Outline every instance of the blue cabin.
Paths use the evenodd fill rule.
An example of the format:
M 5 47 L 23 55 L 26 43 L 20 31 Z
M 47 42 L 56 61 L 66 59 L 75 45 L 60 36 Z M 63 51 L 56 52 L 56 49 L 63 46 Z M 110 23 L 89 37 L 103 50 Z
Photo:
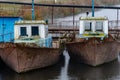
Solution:
M 14 25 L 15 21 L 21 20 L 23 18 L 17 17 L 0 17 L 0 42 L 9 42 L 13 40 L 14 38 Z M 4 34 L 4 35 L 3 36 L 3 34 Z

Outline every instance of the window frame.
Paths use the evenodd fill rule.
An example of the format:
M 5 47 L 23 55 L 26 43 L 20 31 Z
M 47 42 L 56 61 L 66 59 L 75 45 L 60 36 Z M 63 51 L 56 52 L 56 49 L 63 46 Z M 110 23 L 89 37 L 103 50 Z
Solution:
M 92 22 L 90 21 L 85 21 L 84 24 L 84 31 L 92 31 Z M 89 27 L 89 29 L 85 28 L 88 27 Z M 87 24 L 87 25 L 86 26 L 86 24 Z
M 95 30 L 95 31 L 99 31 L 103 32 L 103 26 L 104 28 L 103 21 L 96 21 Z M 103 24 L 99 26 L 96 24 L 101 24 L 101 23 Z M 96 28 L 99 27 L 101 28 Z
M 20 36 L 27 36 L 27 27 L 20 27 Z M 25 28 L 25 34 L 23 31 Z
M 34 36 L 39 36 L 39 26 L 31 26 L 31 35 Z M 37 32 L 33 32 L 34 30 L 33 31 L 33 27 L 34 29 L 37 28 Z M 33 33 L 34 33 L 34 34 L 33 35 Z

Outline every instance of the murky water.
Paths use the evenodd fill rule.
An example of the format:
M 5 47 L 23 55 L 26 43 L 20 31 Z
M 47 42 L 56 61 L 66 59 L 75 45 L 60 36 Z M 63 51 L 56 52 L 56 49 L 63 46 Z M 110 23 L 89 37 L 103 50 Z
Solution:
M 92 67 L 87 65 L 74 62 L 69 61 L 70 59 L 70 58 L 66 51 L 64 51 L 64 53 L 65 59 L 62 60 L 58 63 L 57 64 L 50 67 L 35 70 L 20 74 L 18 74 L 10 69 L 6 66 L 1 63 L 0 68 L 0 80 L 120 80 L 120 61 L 119 59 L 107 64 L 102 65 L 97 67 Z

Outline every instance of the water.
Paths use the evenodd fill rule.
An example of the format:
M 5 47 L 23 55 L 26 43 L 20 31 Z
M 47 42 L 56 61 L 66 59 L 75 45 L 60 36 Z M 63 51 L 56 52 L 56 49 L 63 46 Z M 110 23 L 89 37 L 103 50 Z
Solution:
M 120 61 L 119 59 L 109 63 L 96 67 L 92 67 L 87 65 L 74 62 L 72 62 L 71 63 L 70 58 L 67 52 L 68 51 L 64 51 L 64 53 L 65 59 L 63 59 L 58 63 L 57 64 L 46 68 L 40 69 L 35 70 L 20 74 L 17 73 L 13 71 L 9 68 L 3 64 L 4 65 L 0 65 L 0 80 L 120 80 Z

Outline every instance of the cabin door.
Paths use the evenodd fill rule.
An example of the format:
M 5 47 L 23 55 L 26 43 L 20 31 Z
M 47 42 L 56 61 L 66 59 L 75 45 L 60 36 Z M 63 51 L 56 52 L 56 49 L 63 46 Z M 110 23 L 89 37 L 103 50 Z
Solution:
M 32 29 L 32 35 L 34 36 L 35 35 L 39 35 L 39 31 L 37 26 L 33 26 Z
M 26 27 L 22 27 L 21 26 L 20 31 L 21 36 L 26 36 L 27 35 L 26 32 Z

